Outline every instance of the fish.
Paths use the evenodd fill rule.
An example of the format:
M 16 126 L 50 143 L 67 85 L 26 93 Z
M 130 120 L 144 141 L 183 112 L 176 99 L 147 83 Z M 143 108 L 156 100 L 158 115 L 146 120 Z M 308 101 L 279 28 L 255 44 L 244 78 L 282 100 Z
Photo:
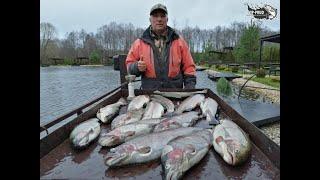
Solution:
M 94 140 L 99 136 L 101 130 L 100 126 L 99 119 L 95 118 L 91 118 L 91 119 L 85 121 L 81 123 L 74 128 L 70 134 L 69 139 L 75 149 L 76 148 L 81 149 L 86 147 L 87 146 Z
M 203 130 L 202 128 L 188 127 L 186 128 L 181 128 L 163 131 L 162 132 L 147 134 L 148 135 L 139 136 L 124 143 L 114 148 L 111 148 L 104 158 L 106 165 L 110 167 L 123 166 L 123 165 L 136 164 L 143 163 L 158 159 L 161 157 L 162 150 L 165 145 L 171 140 L 179 136 L 191 134 L 191 133 Z
M 184 127 L 181 124 L 171 119 L 165 119 L 154 127 L 153 132 L 159 132 L 164 131 L 170 129 L 174 129 Z
M 133 123 L 125 125 L 116 128 L 111 131 L 110 132 L 101 134 L 98 143 L 102 146 L 106 146 L 108 147 L 120 144 L 133 138 L 138 137 L 136 136 L 147 134 L 152 132 L 155 125 L 155 124 L 134 123 Z
M 147 106 L 144 114 L 142 118 L 142 120 L 147 119 L 156 118 L 160 118 L 164 113 L 164 107 L 159 103 L 155 101 L 150 101 Z
M 180 114 L 184 112 L 185 111 L 190 111 L 197 107 L 197 105 L 198 107 L 203 100 L 204 102 L 205 96 L 202 94 L 196 94 L 194 95 L 189 97 L 182 101 L 182 102 L 178 107 L 174 113 L 175 114 Z
M 172 140 L 163 148 L 161 156 L 161 163 L 164 170 L 164 175 L 166 180 L 174 180 L 181 179 L 185 173 L 192 167 L 201 161 L 208 152 L 212 145 L 213 137 L 213 129 L 205 129 L 202 131 L 196 132 L 189 135 L 180 136 Z
M 125 99 L 124 98 L 120 98 L 116 103 L 108 105 L 104 107 L 99 109 L 96 115 L 98 119 L 99 119 L 104 123 L 110 123 L 110 122 L 115 115 L 118 114 L 121 106 L 127 105 L 127 103 Z
M 158 124 L 154 127 L 154 131 L 152 132 L 158 132 L 169 129 L 184 127 L 188 127 L 193 126 L 196 122 L 198 120 L 202 118 L 202 115 L 198 115 L 199 113 L 195 111 L 192 111 L 184 113 L 177 115 L 170 117 L 166 117 Z
M 215 117 L 215 116 L 217 112 L 218 107 L 218 103 L 213 99 L 209 97 L 207 97 L 204 101 L 200 103 L 200 108 L 202 112 L 202 114 L 207 118 L 205 119 L 209 122 L 213 122 L 213 124 L 219 124 L 219 122 Z
M 132 111 L 128 111 L 127 113 L 119 115 L 111 122 L 111 129 L 114 129 L 123 125 L 124 125 L 135 122 L 140 121 L 144 112 L 144 109 L 142 108 L 137 110 Z
M 223 159 L 227 164 L 234 166 L 239 165 L 245 162 L 248 158 L 250 154 L 252 146 L 248 135 L 236 124 L 231 120 L 227 119 L 222 119 L 218 125 L 214 127 L 213 138 L 213 145 L 214 149 Z
M 160 124 L 159 123 L 167 118 L 163 117 L 160 117 L 162 118 L 156 118 L 144 119 L 133 123 L 151 124 L 154 125 Z
M 162 92 L 158 90 L 154 91 L 153 94 L 161 95 L 165 97 L 180 99 L 188 97 L 195 94 L 205 94 L 207 93 L 207 89 L 205 89 L 201 91 L 185 92 Z
M 150 100 L 150 97 L 147 95 L 141 95 L 134 97 L 130 103 L 129 103 L 127 111 L 133 111 L 143 108 L 145 104 L 146 105 Z
M 173 113 L 174 111 L 175 106 L 174 106 L 173 102 L 169 99 L 160 95 L 152 95 L 150 96 L 152 101 L 155 101 L 159 103 L 165 107 L 166 111 L 166 113 Z

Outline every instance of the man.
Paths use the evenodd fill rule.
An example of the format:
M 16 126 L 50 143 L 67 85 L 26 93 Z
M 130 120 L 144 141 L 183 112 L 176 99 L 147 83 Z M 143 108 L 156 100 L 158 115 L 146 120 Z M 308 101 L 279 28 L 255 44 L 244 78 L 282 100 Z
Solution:
M 161 4 L 156 4 L 151 8 L 149 20 L 151 24 L 144 32 L 142 36 L 133 43 L 126 59 L 126 64 L 128 73 L 138 76 L 142 76 L 141 80 L 142 89 L 180 88 L 195 88 L 196 82 L 196 72 L 195 65 L 187 44 L 171 27 L 167 26 L 168 18 L 167 16 L 168 12 L 166 7 Z

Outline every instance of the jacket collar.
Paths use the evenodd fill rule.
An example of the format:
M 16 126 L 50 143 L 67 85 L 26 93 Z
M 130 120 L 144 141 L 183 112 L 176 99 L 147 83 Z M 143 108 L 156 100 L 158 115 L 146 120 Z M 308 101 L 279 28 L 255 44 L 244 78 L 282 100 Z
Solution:
M 155 39 L 154 38 L 150 33 L 151 33 L 151 24 L 144 32 L 140 38 L 141 39 L 145 41 L 150 43 L 151 42 Z M 167 38 L 167 42 L 170 42 L 174 40 L 179 38 L 179 35 L 175 32 L 174 28 L 173 30 L 170 26 L 167 26 L 168 35 Z

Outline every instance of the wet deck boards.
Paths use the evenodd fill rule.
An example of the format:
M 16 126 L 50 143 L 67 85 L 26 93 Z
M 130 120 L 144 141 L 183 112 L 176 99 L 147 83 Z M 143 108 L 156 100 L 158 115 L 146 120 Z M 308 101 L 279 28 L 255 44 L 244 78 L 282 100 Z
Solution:
M 81 151 L 77 151 L 71 148 L 69 139 L 67 139 L 62 143 L 42 158 L 40 160 L 40 175 L 41 179 L 79 178 L 84 179 L 157 179 L 162 179 L 163 171 L 159 159 L 151 162 L 137 165 L 132 165 L 119 168 L 110 168 L 104 164 L 104 157 L 110 148 L 101 147 L 95 140 L 88 148 Z M 257 146 L 253 144 L 251 154 L 248 160 L 242 165 L 238 167 L 233 167 L 226 164 L 220 156 L 216 153 L 212 147 L 208 153 L 200 162 L 200 163 L 190 169 L 185 175 L 183 179 L 280 179 L 280 171 L 268 158 L 265 154 L 263 154 Z M 207 127 L 207 122 L 203 119 L 198 121 L 195 126 L 200 127 Z M 110 130 L 110 125 L 102 125 L 101 129 L 102 133 Z M 121 107 L 120 114 L 125 113 L 127 107 Z M 224 117 L 228 116 L 223 112 L 219 116 Z M 199 107 L 196 111 L 200 111 Z

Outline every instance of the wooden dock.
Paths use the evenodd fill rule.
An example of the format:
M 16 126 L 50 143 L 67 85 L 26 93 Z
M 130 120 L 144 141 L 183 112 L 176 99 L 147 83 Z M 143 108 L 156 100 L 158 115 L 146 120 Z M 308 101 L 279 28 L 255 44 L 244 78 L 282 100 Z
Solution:
M 230 72 L 231 73 L 227 72 L 216 72 L 208 71 L 208 78 L 214 81 L 216 81 L 220 78 L 224 77 L 225 78 L 229 81 L 230 81 L 236 78 L 240 78 L 243 76 L 240 76 Z
M 207 67 L 197 66 L 196 67 L 196 71 L 203 71 L 207 69 Z

